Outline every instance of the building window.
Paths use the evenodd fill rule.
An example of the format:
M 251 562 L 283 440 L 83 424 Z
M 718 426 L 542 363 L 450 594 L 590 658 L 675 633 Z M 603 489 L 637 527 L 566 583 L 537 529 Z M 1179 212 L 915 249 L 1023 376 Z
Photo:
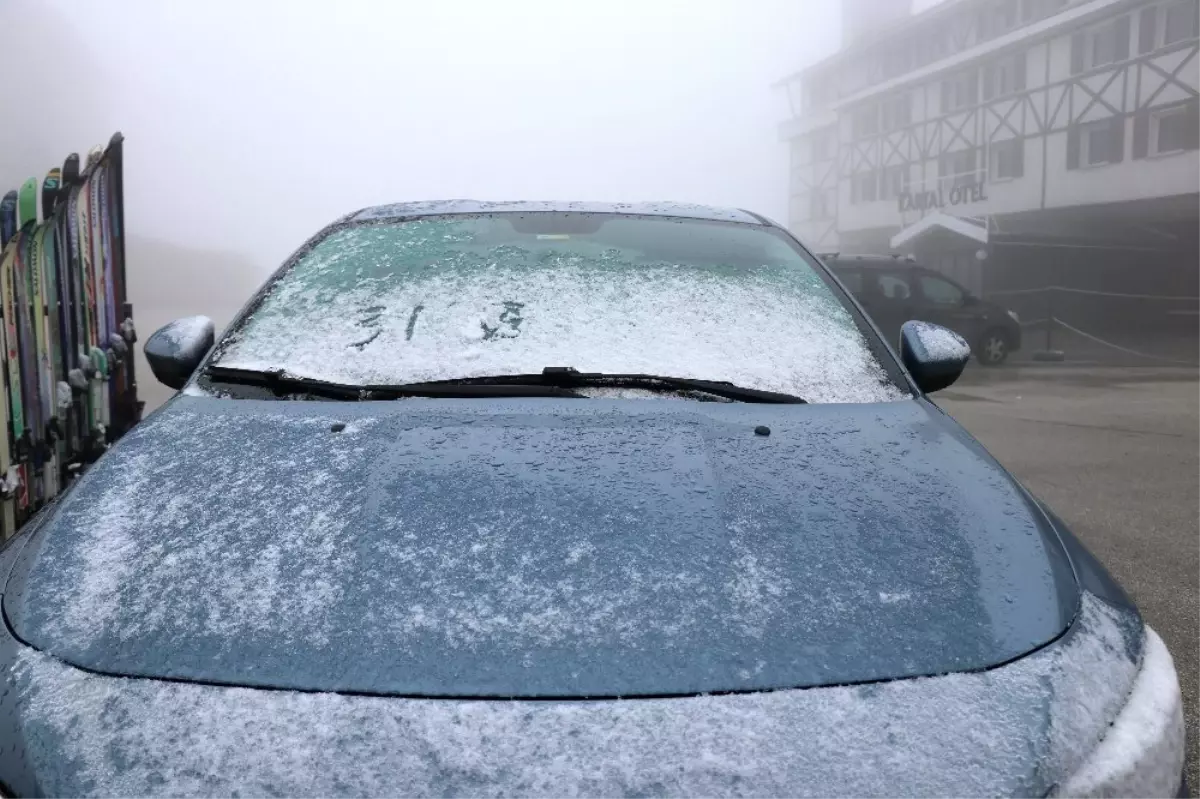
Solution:
M 1162 22 L 1156 37 L 1158 46 L 1166 46 L 1185 39 L 1196 37 L 1198 17 L 1196 0 L 1181 0 L 1161 7 L 1158 15 Z
M 985 8 L 982 13 L 980 34 L 982 39 L 990 39 L 1001 35 L 1015 28 L 1017 24 L 1017 0 L 998 0 Z
M 877 134 L 878 128 L 879 106 L 873 103 L 853 111 L 851 118 L 851 130 L 852 138 L 859 139 Z
M 1067 4 L 1069 0 L 1023 0 L 1022 11 L 1022 21 L 1028 23 L 1047 17 L 1063 9 Z
M 1090 69 L 1112 63 L 1116 60 L 1116 32 L 1114 24 L 1108 23 L 1085 33 L 1084 69 Z
M 884 168 L 879 192 L 881 200 L 894 200 L 908 190 L 908 182 L 909 170 L 907 165 L 896 165 Z
M 1193 125 L 1189 115 L 1190 109 L 1186 106 L 1176 106 L 1176 107 L 1152 113 L 1150 119 L 1150 155 L 1161 155 L 1183 151 L 1189 148 L 1190 133 Z
M 1079 129 L 1079 161 L 1082 166 L 1098 166 L 1122 161 L 1123 136 L 1122 136 L 1124 121 L 1123 116 L 1082 125 Z
M 939 159 L 939 178 L 943 187 L 947 189 L 964 186 L 974 186 L 977 182 L 977 173 L 976 152 L 973 148 L 943 155 Z
M 882 130 L 886 132 L 905 128 L 911 124 L 911 94 L 903 93 L 885 99 L 882 103 Z
M 816 188 L 812 190 L 810 197 L 810 218 L 820 220 L 832 218 L 835 214 L 834 209 L 833 193 L 830 189 Z
M 1073 35 L 1071 41 L 1071 70 L 1073 74 L 1101 67 L 1127 59 L 1129 55 L 1130 19 L 1129 15 L 1121 15 Z
M 854 204 L 872 202 L 877 201 L 878 191 L 878 173 L 873 170 L 851 176 L 851 191 L 850 202 Z
M 1026 73 L 1026 53 L 1022 51 L 998 59 L 985 67 L 983 73 L 983 99 L 987 100 L 1024 90 Z
M 990 179 L 994 181 L 1005 181 L 1023 177 L 1024 140 L 1020 139 L 1011 139 L 1006 141 L 993 142 L 989 147 L 989 171 Z
M 950 113 L 957 110 L 975 105 L 977 101 L 978 75 L 977 70 L 970 70 L 958 74 L 944 80 L 942 84 L 941 108 L 943 113 Z
M 907 39 L 889 47 L 884 53 L 883 62 L 885 73 L 892 76 L 902 74 L 911 70 L 914 61 L 913 50 L 913 43 Z
M 806 78 L 803 91 L 806 97 L 805 106 L 810 109 L 817 110 L 827 107 L 834 100 L 834 87 L 830 79 L 824 75 L 814 75 Z
M 829 130 L 821 130 L 810 135 L 812 156 L 814 161 L 820 161 L 827 160 L 833 157 L 834 143 L 833 132 Z

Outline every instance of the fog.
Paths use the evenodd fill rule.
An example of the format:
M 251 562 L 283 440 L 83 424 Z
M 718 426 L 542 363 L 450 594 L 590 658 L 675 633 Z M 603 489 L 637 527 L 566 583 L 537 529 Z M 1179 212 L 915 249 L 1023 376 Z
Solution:
M 787 148 L 775 134 L 787 103 L 772 82 L 836 49 L 840 16 L 833 0 L 716 0 L 641 2 L 338 2 L 205 2 L 9 0 L 0 7 L 0 50 L 24 89 L 12 92 L 0 135 L 0 185 L 9 187 L 123 131 L 132 300 L 143 337 L 174 314 L 204 311 L 223 323 L 267 273 L 313 232 L 343 213 L 374 203 L 438 198 L 639 200 L 669 199 L 748 207 L 782 221 L 787 213 Z

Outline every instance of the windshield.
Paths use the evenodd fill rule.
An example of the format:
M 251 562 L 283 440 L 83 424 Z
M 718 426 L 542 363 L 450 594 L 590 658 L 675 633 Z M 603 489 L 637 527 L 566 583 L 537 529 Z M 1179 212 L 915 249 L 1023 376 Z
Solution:
M 570 366 L 585 372 L 658 374 L 732 383 L 751 388 L 795 394 L 814 402 L 876 402 L 906 395 L 886 374 L 850 313 L 799 248 L 768 227 L 735 223 L 583 213 L 500 213 L 356 224 L 334 230 L 295 261 L 222 347 L 212 363 L 224 367 L 265 371 L 353 385 L 377 385 L 539 372 L 547 366 Z

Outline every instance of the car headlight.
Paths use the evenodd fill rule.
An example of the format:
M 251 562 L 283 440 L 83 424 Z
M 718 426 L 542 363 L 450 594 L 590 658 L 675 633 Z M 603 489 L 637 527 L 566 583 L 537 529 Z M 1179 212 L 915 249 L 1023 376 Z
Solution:
M 1006 312 L 1009 317 L 1016 323 L 1020 324 L 1020 319 L 1017 313 L 1011 310 L 1007 310 Z
M 1146 625 L 1142 664 L 1125 703 L 1100 741 L 1070 777 L 1049 795 L 1079 797 L 1140 796 L 1177 796 L 1180 791 L 1185 750 L 1185 734 L 1181 691 L 1172 658 L 1161 638 Z

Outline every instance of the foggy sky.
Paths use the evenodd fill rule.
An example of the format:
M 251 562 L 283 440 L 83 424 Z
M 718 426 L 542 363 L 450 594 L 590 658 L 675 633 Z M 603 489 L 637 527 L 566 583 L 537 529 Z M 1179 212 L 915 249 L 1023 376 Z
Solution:
M 174 0 L 0 0 L 0 44 L 10 80 L 0 124 L 0 192 L 108 139 L 118 129 L 125 135 L 128 290 L 142 342 L 137 345 L 139 394 L 152 410 L 173 392 L 152 380 L 141 346 L 152 331 L 180 315 L 208 314 L 221 330 L 263 279 L 308 237 L 343 213 L 376 203 L 463 197 L 497 199 L 678 200 L 745 207 L 787 222 L 788 153 L 776 130 L 789 111 L 785 94 L 771 83 L 837 49 L 841 18 L 836 0 L 429 0 L 337 0 Z
M 153 0 L 7 0 L 0 9 L 0 52 L 34 63 L 20 114 L 6 113 L 0 136 L 0 186 L 10 187 L 121 130 L 126 135 L 126 203 L 131 235 L 242 254 L 266 274 L 321 225 L 354 208 L 381 202 L 459 197 L 490 199 L 671 199 L 748 207 L 786 223 L 788 151 L 775 133 L 788 105 L 773 81 L 835 50 L 840 28 L 835 0 L 659 0 L 439 2 L 221 0 L 163 3 Z M 44 43 L 50 38 L 60 55 L 49 59 Z

